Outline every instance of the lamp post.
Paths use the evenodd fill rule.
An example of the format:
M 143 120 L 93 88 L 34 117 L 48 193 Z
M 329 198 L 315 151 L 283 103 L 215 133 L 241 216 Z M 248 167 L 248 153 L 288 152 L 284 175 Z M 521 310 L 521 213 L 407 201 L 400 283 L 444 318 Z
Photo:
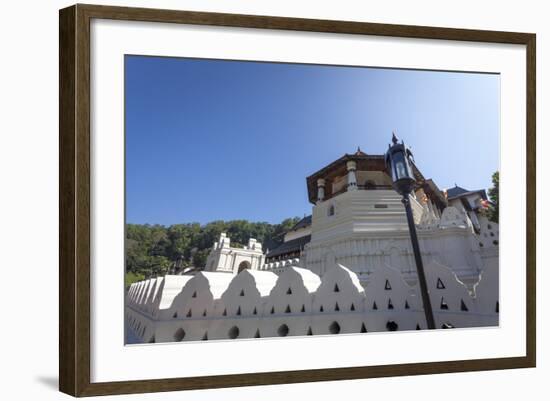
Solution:
M 397 138 L 393 132 L 392 137 L 393 145 L 389 145 L 389 148 L 385 156 L 386 167 L 393 181 L 393 187 L 402 197 L 402 202 L 405 207 L 407 219 L 417 270 L 421 293 L 428 329 L 435 329 L 435 321 L 427 287 L 427 283 L 418 241 L 410 200 L 410 195 L 414 188 L 416 182 L 411 165 L 412 152 L 403 142 L 399 143 Z

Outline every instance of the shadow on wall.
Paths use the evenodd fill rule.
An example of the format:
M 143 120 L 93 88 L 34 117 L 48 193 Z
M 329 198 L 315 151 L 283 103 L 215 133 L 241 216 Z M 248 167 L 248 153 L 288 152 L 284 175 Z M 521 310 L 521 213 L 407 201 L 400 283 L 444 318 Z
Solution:
M 408 285 L 398 270 L 388 267 L 380 267 L 371 274 L 364 289 L 356 274 L 338 263 L 320 277 L 309 270 L 297 267 L 287 267 L 278 275 L 272 272 L 246 269 L 236 275 L 218 272 L 201 272 L 193 276 L 168 276 L 132 284 L 127 295 L 126 317 L 128 328 L 127 344 L 132 343 L 219 340 L 251 338 L 343 334 L 389 331 L 418 330 L 427 328 L 417 285 Z M 434 261 L 426 266 L 428 285 L 437 325 L 440 329 L 495 326 L 499 324 L 498 268 L 489 268 L 482 275 L 472 294 L 450 269 Z

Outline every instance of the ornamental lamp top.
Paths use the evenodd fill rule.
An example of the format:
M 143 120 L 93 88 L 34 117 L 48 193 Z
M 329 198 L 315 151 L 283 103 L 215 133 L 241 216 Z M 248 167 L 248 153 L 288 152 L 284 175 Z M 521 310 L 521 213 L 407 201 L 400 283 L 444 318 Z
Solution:
M 403 142 L 399 143 L 399 140 L 393 131 L 392 133 L 392 141 L 393 145 L 389 145 L 385 157 L 386 166 L 388 173 L 392 178 L 394 189 L 402 195 L 410 193 L 413 189 L 414 185 L 416 182 L 413 171 L 412 164 L 413 156 L 411 151 Z

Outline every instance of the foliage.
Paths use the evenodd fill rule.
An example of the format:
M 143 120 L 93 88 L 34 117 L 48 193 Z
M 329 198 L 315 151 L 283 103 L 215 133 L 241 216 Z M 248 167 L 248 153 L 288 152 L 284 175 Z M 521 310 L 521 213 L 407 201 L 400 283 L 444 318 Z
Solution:
M 279 224 L 272 224 L 265 222 L 250 222 L 246 220 L 220 221 L 214 221 L 204 225 L 197 223 L 177 224 L 169 226 L 142 224 L 126 224 L 126 284 L 137 281 L 145 277 L 161 275 L 171 272 L 176 272 L 191 266 L 203 268 L 213 243 L 218 240 L 221 233 L 225 231 L 231 240 L 231 247 L 244 247 L 248 242 L 249 238 L 254 238 L 263 243 L 264 251 L 272 249 L 282 243 L 284 233 L 294 226 L 300 219 L 296 217 L 285 219 Z
M 131 272 L 126 272 L 125 277 L 125 287 L 127 288 L 132 284 L 139 281 L 143 280 L 146 277 L 143 275 Z
M 488 194 L 492 204 L 489 209 L 489 220 L 494 221 L 492 222 L 499 223 L 499 172 L 497 171 L 492 175 L 492 179 L 493 187 L 488 190 Z

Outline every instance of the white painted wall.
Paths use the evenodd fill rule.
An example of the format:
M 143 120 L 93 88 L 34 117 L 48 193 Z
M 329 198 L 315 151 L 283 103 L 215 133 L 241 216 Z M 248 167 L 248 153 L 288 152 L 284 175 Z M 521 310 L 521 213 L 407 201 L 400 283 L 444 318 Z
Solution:
M 128 292 L 126 322 L 143 342 L 159 342 L 217 340 L 266 337 L 297 336 L 389 331 L 393 324 L 395 331 L 422 329 L 426 327 L 418 283 L 408 284 L 400 271 L 389 266 L 379 266 L 369 274 L 368 284 L 364 288 L 357 274 L 341 264 L 334 264 L 320 277 L 309 270 L 293 266 L 284 268 L 278 275 L 270 271 L 244 270 L 236 275 L 219 272 L 202 272 L 189 277 L 168 308 L 161 313 L 156 312 L 154 302 L 140 302 L 143 297 L 138 293 L 132 297 L 134 287 L 144 287 L 150 292 L 161 279 L 152 279 L 133 284 Z M 437 328 L 494 326 L 499 324 L 499 311 L 495 306 L 498 301 L 498 269 L 486 270 L 482 278 L 471 293 L 451 269 L 432 260 L 425 267 L 429 290 Z

